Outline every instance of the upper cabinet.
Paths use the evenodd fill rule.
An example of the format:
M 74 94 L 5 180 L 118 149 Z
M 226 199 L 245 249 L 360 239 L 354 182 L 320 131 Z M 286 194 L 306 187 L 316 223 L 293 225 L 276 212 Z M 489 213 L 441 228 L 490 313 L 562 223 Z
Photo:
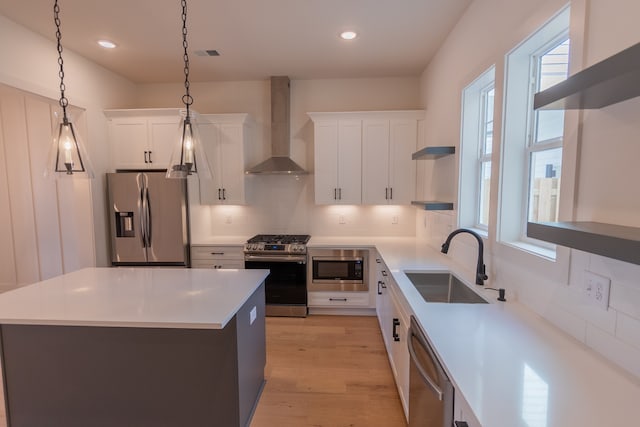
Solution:
M 178 109 L 138 109 L 134 110 L 106 110 L 105 114 L 108 119 L 108 135 L 110 151 L 110 163 L 111 169 L 160 169 L 167 168 L 170 158 L 173 145 L 178 134 L 178 127 L 180 118 Z
M 410 204 L 415 194 L 415 163 L 411 161 L 411 155 L 416 150 L 417 142 L 417 126 L 418 118 L 410 116 L 406 118 L 380 118 L 363 120 L 363 148 L 362 152 L 363 166 L 363 204 Z
M 418 121 L 424 117 L 424 111 L 420 110 L 402 111 L 338 112 L 308 113 L 314 123 L 315 185 L 315 200 L 317 204 L 410 204 L 415 192 L 415 166 L 411 160 L 411 154 L 416 150 Z
M 245 170 L 247 166 L 245 159 L 245 152 L 248 142 L 248 114 L 240 113 L 238 114 L 209 114 L 201 115 L 198 124 L 203 146 L 212 171 L 212 179 L 200 179 L 200 204 L 220 204 L 239 205 L 245 203 Z
M 360 120 L 338 119 L 314 120 L 315 191 L 315 200 L 317 204 L 361 204 L 361 161 L 362 129 Z
M 536 94 L 534 98 L 534 109 L 597 109 L 629 99 L 640 96 L 640 42 L 610 57 L 571 76 L 564 81 Z

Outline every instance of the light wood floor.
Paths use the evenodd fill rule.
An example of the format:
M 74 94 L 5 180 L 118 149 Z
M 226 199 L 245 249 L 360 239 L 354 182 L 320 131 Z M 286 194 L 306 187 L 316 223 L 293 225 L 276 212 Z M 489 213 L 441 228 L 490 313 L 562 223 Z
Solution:
M 384 346 L 376 317 L 328 316 L 310 316 L 306 318 L 285 318 L 269 317 L 266 322 L 267 340 L 267 364 L 265 375 L 267 381 L 250 427 L 360 427 L 393 427 L 407 426 Z
M 311 316 L 306 318 L 286 318 L 270 317 L 266 319 L 267 345 L 267 366 L 265 370 L 266 383 L 250 427 L 405 427 L 406 423 L 380 332 L 376 317 L 328 316 Z M 0 386 L 0 427 L 6 427 L 4 397 Z

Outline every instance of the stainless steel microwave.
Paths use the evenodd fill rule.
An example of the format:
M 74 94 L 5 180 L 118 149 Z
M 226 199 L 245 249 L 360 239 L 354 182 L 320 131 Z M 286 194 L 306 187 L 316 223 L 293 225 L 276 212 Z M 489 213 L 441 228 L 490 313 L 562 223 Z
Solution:
M 314 249 L 309 252 L 310 261 L 308 264 L 308 291 L 368 291 L 368 256 L 369 254 L 367 250 L 344 249 Z

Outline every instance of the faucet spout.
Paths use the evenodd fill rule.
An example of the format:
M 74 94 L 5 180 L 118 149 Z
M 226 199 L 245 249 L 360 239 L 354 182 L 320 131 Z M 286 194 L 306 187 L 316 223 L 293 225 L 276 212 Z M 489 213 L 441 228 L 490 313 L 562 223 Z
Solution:
M 442 253 L 448 253 L 449 248 L 451 240 L 457 235 L 461 233 L 466 233 L 470 234 L 475 237 L 478 242 L 478 256 L 476 270 L 476 279 L 475 283 L 478 285 L 484 285 L 484 280 L 487 280 L 486 269 L 483 259 L 484 246 L 483 241 L 481 236 L 472 230 L 462 228 L 453 231 L 449 235 L 446 240 L 442 245 L 441 250 Z

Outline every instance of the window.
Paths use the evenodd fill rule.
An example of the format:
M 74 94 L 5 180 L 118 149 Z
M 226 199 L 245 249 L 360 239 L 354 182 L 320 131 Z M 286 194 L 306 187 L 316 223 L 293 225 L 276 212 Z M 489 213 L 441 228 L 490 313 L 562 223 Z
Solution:
M 495 85 L 495 69 L 492 67 L 477 78 L 463 90 L 462 99 L 462 125 L 460 178 L 459 222 L 461 226 L 478 229 L 486 233 L 489 227 L 490 187 L 492 164 L 493 124 Z
M 503 128 L 499 202 L 498 239 L 502 242 L 555 260 L 555 246 L 526 237 L 526 227 L 528 221 L 558 221 L 560 186 L 562 168 L 564 123 L 565 113 L 561 110 L 533 110 L 533 95 L 567 78 L 569 63 L 569 7 L 566 7 L 536 32 L 506 55 L 505 90 L 503 113 Z
M 564 110 L 541 110 L 533 112 L 532 122 L 532 128 L 529 133 L 530 137 L 527 149 L 527 156 L 529 160 L 528 221 L 534 222 L 545 221 L 557 221 L 560 192 L 560 182 L 562 162 L 562 146 L 564 126 Z M 565 39 L 538 55 L 533 55 L 534 82 L 535 80 L 534 92 L 539 92 L 567 78 L 568 70 L 569 40 Z

